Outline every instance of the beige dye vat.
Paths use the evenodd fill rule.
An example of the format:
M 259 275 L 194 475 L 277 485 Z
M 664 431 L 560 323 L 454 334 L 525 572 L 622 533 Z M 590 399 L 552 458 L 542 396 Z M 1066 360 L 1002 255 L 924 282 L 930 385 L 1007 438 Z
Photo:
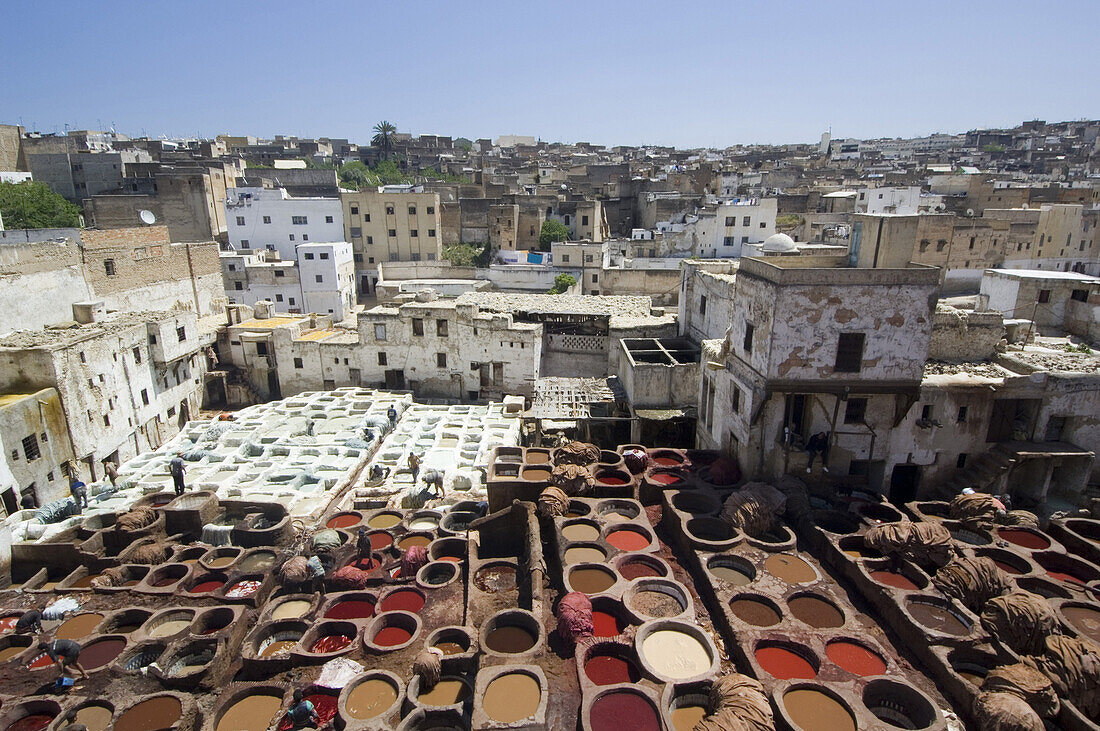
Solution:
M 83 613 L 75 616 L 62 623 L 57 629 L 55 633 L 55 639 L 79 639 L 85 637 L 93 632 L 96 627 L 103 621 L 104 615 L 96 613 Z
M 468 649 L 457 643 L 443 641 L 445 642 L 438 642 L 432 646 L 440 651 L 445 655 L 453 655 L 465 653 Z
M 413 535 L 405 537 L 398 541 L 397 545 L 399 549 L 404 550 L 415 546 L 424 547 L 428 546 L 431 542 L 431 536 Z
M 685 705 L 672 709 L 670 714 L 674 731 L 692 731 L 699 722 L 707 715 L 707 711 L 705 707 L 701 705 Z
M 238 567 L 243 572 L 249 573 L 266 571 L 273 567 L 276 560 L 276 556 L 273 552 L 265 551 L 258 551 L 247 556 L 242 559 Z
M 283 640 L 270 643 L 262 649 L 259 655 L 260 658 L 267 658 L 289 653 L 298 643 L 294 640 Z
M 105 706 L 93 705 L 87 705 L 77 711 L 73 720 L 73 724 L 82 724 L 87 727 L 88 731 L 105 731 L 110 728 L 113 715 L 113 711 L 109 708 Z
M 161 623 L 149 631 L 149 638 L 162 638 L 171 636 L 183 631 L 189 627 L 191 623 L 192 619 L 185 619 L 183 620 L 174 620 Z
M 909 612 L 920 624 L 929 629 L 957 636 L 966 635 L 969 631 L 969 626 L 958 617 L 946 608 L 926 602 L 910 601 L 907 605 Z
M 433 530 L 439 526 L 439 519 L 432 517 L 421 517 L 409 522 L 409 530 Z
M 1076 605 L 1067 605 L 1062 607 L 1061 611 L 1067 622 L 1080 634 L 1100 644 L 1100 611 L 1091 607 Z
M 771 556 L 764 562 L 765 569 L 774 576 L 792 584 L 813 582 L 818 578 L 816 572 L 809 563 L 797 556 L 779 553 Z
M 21 654 L 27 650 L 27 647 L 15 645 L 0 650 L 0 662 L 5 662 Z
M 418 701 L 422 704 L 432 706 L 448 706 L 465 701 L 471 694 L 470 687 L 463 680 L 443 678 L 429 692 L 418 694 Z
M 850 712 L 838 701 L 824 692 L 810 688 L 800 688 L 784 693 L 783 700 L 787 713 L 796 726 L 804 731 L 857 731 L 855 721 Z
M 482 708 L 488 717 L 500 723 L 513 723 L 532 716 L 537 712 L 541 699 L 541 691 L 538 681 L 526 673 L 517 672 L 502 675 L 490 682 L 482 699 Z
M 272 613 L 272 618 L 276 620 L 291 619 L 299 618 L 305 615 L 309 610 L 311 606 L 311 602 L 304 600 L 290 600 L 281 604 L 274 609 Z
M 585 523 L 576 523 L 567 525 L 562 528 L 562 537 L 569 541 L 593 541 L 598 539 L 600 535 L 600 531 L 596 526 Z
M 210 568 L 225 568 L 232 564 L 236 560 L 236 555 L 232 555 L 228 556 L 221 556 L 205 562 Z
M 844 623 L 844 616 L 837 608 L 830 603 L 820 598 L 813 596 L 800 596 L 787 601 L 792 614 L 798 619 L 813 628 L 830 628 L 841 627 Z
M 400 523 L 401 517 L 395 514 L 384 513 L 373 516 L 367 523 L 369 527 L 377 529 L 385 529 L 393 527 Z
M 684 632 L 673 630 L 659 630 L 646 636 L 642 644 L 641 653 L 649 664 L 662 676 L 676 680 L 680 680 L 697 676 L 707 671 L 713 662 L 705 646 L 696 638 Z
M 708 568 L 710 573 L 721 581 L 734 586 L 742 586 L 751 583 L 752 579 L 749 575 L 730 566 L 722 565 L 715 565 Z
M 608 571 L 601 568 L 581 568 L 572 570 L 569 574 L 569 581 L 573 590 L 587 594 L 598 594 L 611 588 L 616 582 L 616 577 Z
M 223 714 L 216 727 L 216 731 L 263 731 L 268 728 L 275 717 L 280 711 L 282 706 L 282 701 L 280 697 L 271 695 L 250 695 L 236 702 Z
M 566 549 L 564 556 L 566 564 L 581 563 L 600 563 L 606 560 L 606 554 L 601 550 L 594 547 L 579 546 Z
M 365 720 L 377 717 L 391 707 L 396 701 L 398 697 L 398 692 L 391 682 L 383 679 L 373 678 L 361 683 L 353 689 L 346 699 L 345 706 L 350 717 L 357 720 Z

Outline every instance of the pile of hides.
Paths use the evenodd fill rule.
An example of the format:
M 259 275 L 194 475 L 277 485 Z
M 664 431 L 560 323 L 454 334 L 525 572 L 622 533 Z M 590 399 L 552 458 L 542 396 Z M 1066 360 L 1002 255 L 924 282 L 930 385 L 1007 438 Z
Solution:
M 1019 654 L 1036 654 L 1043 651 L 1045 639 L 1051 635 L 1060 634 L 1060 626 L 1056 616 L 1045 598 L 1027 591 L 1018 590 L 990 599 L 985 605 L 981 614 L 981 625 L 997 640 Z
M 411 546 L 405 552 L 401 560 L 400 576 L 404 578 L 409 577 L 415 577 L 419 570 L 428 563 L 427 547 L 423 546 Z
M 583 638 L 592 636 L 594 632 L 592 604 L 588 596 L 580 592 L 572 592 L 565 595 L 558 604 L 558 620 L 557 629 L 558 633 L 564 640 L 575 643 Z
M 349 565 L 341 568 L 332 575 L 330 582 L 337 591 L 351 590 L 365 589 L 371 576 L 370 571 L 360 569 L 353 565 Z
M 130 563 L 146 565 L 152 565 L 161 563 L 167 559 L 169 552 L 169 548 L 164 545 L 156 543 L 147 543 L 136 547 L 128 559 Z
M 779 515 L 783 512 L 786 502 L 786 496 L 770 484 L 760 482 L 751 482 L 731 494 L 724 503 L 721 518 L 732 527 L 754 537 L 760 537 L 766 534 L 776 525 Z
M 585 466 L 594 464 L 599 460 L 600 450 L 596 445 L 577 441 L 571 441 L 558 449 L 555 458 L 555 463 L 559 465 L 566 464 Z
M 1022 663 L 997 667 L 987 675 L 974 702 L 974 716 L 978 721 L 980 731 L 1044 731 L 1043 718 L 1053 718 L 1058 712 L 1060 703 L 1051 682 L 1045 675 Z
M 341 544 L 340 534 L 334 529 L 323 529 L 312 536 L 312 546 L 315 551 L 331 551 L 337 549 Z
M 295 556 L 286 561 L 279 570 L 279 580 L 282 585 L 287 586 L 300 584 L 308 580 L 310 576 L 307 559 L 302 556 Z
M 934 523 L 902 521 L 870 527 L 864 535 L 864 542 L 867 547 L 888 555 L 894 554 L 922 565 L 945 566 L 955 554 L 954 541 L 947 527 L 939 523 Z
M 649 463 L 649 459 L 648 455 L 644 450 L 636 448 L 631 448 L 623 451 L 622 455 L 625 465 L 630 472 L 636 475 L 644 472 Z
M 151 508 L 147 506 L 143 506 L 131 510 L 123 515 L 119 516 L 115 524 L 116 530 L 126 533 L 134 532 L 152 524 L 156 519 L 156 512 Z
M 974 493 L 972 494 L 961 494 L 954 497 L 949 504 L 949 514 L 951 518 L 962 522 L 968 527 L 982 529 L 987 529 L 998 523 L 998 513 L 1004 513 L 1004 507 L 1002 503 L 991 495 L 982 493 Z
M 540 494 L 537 500 L 537 510 L 539 515 L 545 518 L 562 517 L 568 513 L 569 503 L 568 497 L 563 490 L 557 487 L 551 486 L 544 489 Z
M 719 678 L 712 684 L 708 704 L 709 714 L 694 727 L 694 731 L 773 731 L 775 727 L 771 707 L 762 685 L 757 680 L 736 673 Z
M 1058 696 L 1071 703 L 1080 711 L 1094 722 L 1100 720 L 1100 649 L 1093 644 L 1065 636 L 1053 635 L 1045 638 L 1043 654 L 1024 657 L 1022 661 L 1042 672 L 1051 681 Z
M 970 610 L 980 614 L 989 600 L 1012 591 L 1013 587 L 1011 579 L 1000 570 L 991 558 L 984 557 L 976 558 L 956 557 L 937 571 L 933 578 L 933 585 L 942 592 L 957 599 Z
M 117 567 L 110 567 L 91 580 L 91 586 L 97 588 L 122 586 L 126 580 L 121 569 Z
M 583 466 L 571 463 L 559 464 L 554 467 L 549 480 L 552 485 L 557 487 L 568 496 L 578 496 L 590 493 L 594 485 L 594 478 L 589 470 Z

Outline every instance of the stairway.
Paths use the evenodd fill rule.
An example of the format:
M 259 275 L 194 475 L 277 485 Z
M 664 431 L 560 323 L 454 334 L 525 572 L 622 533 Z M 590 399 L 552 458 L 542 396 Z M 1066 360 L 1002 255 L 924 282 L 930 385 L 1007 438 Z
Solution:
M 1001 486 L 997 484 L 1002 476 L 1006 474 L 1018 461 L 1010 451 L 998 443 L 986 452 L 968 460 L 964 467 L 957 470 L 933 490 L 935 499 L 943 499 L 950 500 L 968 486 L 976 491 L 989 493 L 998 492 Z

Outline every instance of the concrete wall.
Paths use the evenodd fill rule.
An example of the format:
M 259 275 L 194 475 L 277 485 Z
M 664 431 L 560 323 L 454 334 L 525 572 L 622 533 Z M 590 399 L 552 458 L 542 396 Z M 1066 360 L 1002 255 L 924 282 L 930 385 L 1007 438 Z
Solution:
M 38 506 L 69 495 L 68 481 L 60 466 L 74 457 L 68 434 L 68 427 L 57 389 L 49 388 L 25 395 L 16 394 L 0 396 L 0 442 L 5 447 L 0 474 L 7 473 L 16 486 L 15 497 L 18 502 L 23 490 L 33 489 Z M 39 455 L 30 460 L 23 440 L 32 437 Z M 0 485 L 7 486 L 6 482 L 0 481 Z
M 995 348 L 1004 336 L 1003 318 L 1000 312 L 976 312 L 940 305 L 936 309 L 928 354 L 929 359 L 959 362 L 991 359 L 995 354 Z

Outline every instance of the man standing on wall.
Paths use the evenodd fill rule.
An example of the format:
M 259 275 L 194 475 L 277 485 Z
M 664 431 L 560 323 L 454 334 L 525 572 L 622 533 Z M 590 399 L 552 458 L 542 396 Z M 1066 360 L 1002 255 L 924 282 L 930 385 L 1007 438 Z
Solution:
M 184 474 L 186 469 L 182 458 L 182 452 L 177 452 L 175 456 L 170 462 L 169 466 L 174 485 L 175 491 L 177 495 L 182 495 L 185 490 Z

